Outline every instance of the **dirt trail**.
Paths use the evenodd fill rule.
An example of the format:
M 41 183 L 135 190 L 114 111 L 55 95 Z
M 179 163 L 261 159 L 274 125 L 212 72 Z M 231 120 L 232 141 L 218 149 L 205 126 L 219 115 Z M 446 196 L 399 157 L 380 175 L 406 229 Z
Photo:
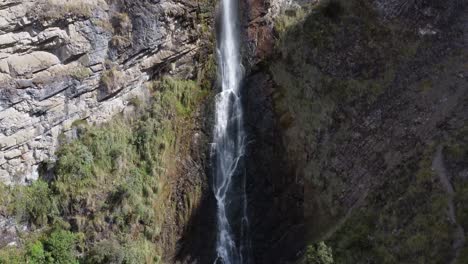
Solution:
M 465 239 L 464 230 L 462 226 L 457 222 L 454 203 L 454 196 L 455 194 L 454 189 L 451 183 L 446 169 L 444 163 L 442 151 L 442 147 L 441 145 L 437 148 L 432 164 L 432 168 L 438 175 L 442 185 L 447 194 L 448 200 L 448 216 L 450 220 L 456 227 L 455 239 L 452 246 L 455 252 L 455 256 L 450 263 L 455 264 L 458 258 L 459 254 L 465 243 Z

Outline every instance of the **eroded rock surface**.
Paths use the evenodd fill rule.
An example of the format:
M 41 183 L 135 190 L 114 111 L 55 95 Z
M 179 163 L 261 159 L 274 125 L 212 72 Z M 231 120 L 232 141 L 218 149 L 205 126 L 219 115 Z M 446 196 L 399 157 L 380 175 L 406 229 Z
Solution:
M 102 0 L 61 1 L 47 0 L 12 1 L 0 2 L 0 181 L 6 183 L 21 183 L 38 178 L 37 170 L 41 163 L 54 159 L 54 152 L 59 144 L 59 135 L 63 133 L 72 135 L 73 121 L 84 120 L 93 123 L 104 122 L 123 110 L 133 97 L 144 97 L 144 84 L 154 75 L 165 69 L 184 78 L 193 77 L 193 69 L 197 62 L 193 57 L 203 40 L 197 38 L 201 29 L 195 22 L 198 11 L 196 3 L 168 1 L 155 2 L 143 1 L 113 1 L 111 5 Z M 111 71 L 118 77 L 118 85 L 113 82 L 109 85 L 102 77 Z

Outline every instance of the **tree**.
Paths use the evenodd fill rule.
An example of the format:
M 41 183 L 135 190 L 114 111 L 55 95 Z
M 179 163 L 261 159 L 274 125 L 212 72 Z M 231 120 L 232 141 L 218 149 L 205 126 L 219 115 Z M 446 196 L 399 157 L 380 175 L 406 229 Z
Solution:
M 57 230 L 52 232 L 50 236 L 44 241 L 44 248 L 46 252 L 46 263 L 63 264 L 61 263 L 74 264 L 78 264 L 77 258 L 75 256 L 75 250 L 77 239 L 76 235 L 69 231 L 61 230 Z
M 332 253 L 332 249 L 325 244 L 324 242 L 319 242 L 319 243 L 312 245 L 309 246 L 302 262 L 302 264 L 333 264 L 334 262 Z

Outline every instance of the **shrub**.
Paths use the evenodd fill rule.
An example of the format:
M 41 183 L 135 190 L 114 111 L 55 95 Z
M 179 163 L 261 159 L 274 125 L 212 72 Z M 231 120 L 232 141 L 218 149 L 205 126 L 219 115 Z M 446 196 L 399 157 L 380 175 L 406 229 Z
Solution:
M 40 231 L 33 234 L 27 234 L 23 237 L 21 237 L 24 242 L 25 246 L 20 245 L 16 247 L 7 247 L 0 249 L 0 264 L 22 264 L 26 263 L 33 264 L 78 264 L 78 260 L 76 256 L 76 250 L 78 239 L 78 235 L 68 231 L 59 228 L 54 230 L 50 233 L 45 230 Z
M 114 29 L 114 32 L 119 35 L 129 35 L 132 29 L 132 23 L 127 13 L 117 13 L 112 17 L 111 22 L 112 25 Z
M 111 22 L 113 30 L 112 30 L 115 35 L 112 38 L 110 42 L 111 46 L 117 48 L 122 48 L 127 47 L 131 45 L 131 40 L 132 22 L 128 14 L 124 13 L 117 13 L 112 17 Z
M 137 108 L 138 108 L 142 107 L 143 103 L 143 101 L 137 96 L 133 97 L 128 101 L 128 104 Z
M 334 262 L 332 253 L 332 249 L 329 247 L 323 242 L 319 242 L 319 243 L 312 245 L 310 245 L 307 249 L 305 256 L 301 264 L 333 264 Z
M 52 200 L 52 194 L 47 183 L 39 179 L 30 186 L 25 186 L 17 187 L 13 193 L 14 201 L 12 205 L 15 213 L 20 221 L 26 221 L 39 226 L 44 226 L 48 224 L 50 219 L 51 221 L 57 213 L 55 205 Z
M 211 89 L 213 81 L 216 79 L 217 69 L 215 56 L 212 54 L 207 55 L 209 56 L 204 56 L 199 59 L 202 61 L 203 67 L 200 68 L 198 73 L 197 74 L 197 82 L 201 88 L 207 90 Z
M 177 114 L 181 116 L 190 116 L 191 113 L 196 102 L 198 102 L 206 95 L 194 81 L 190 80 L 179 80 L 171 78 L 164 78 L 158 84 L 161 103 L 163 108 L 168 109 L 174 109 Z
M 84 18 L 88 18 L 92 16 L 93 11 L 97 5 L 85 0 L 45 0 L 39 3 L 33 15 L 37 17 L 40 20 L 54 20 L 65 19 L 69 17 Z
M 0 214 L 6 214 L 6 213 L 8 209 L 8 205 L 10 201 L 9 196 L 10 198 L 10 192 L 7 186 L 0 182 Z
M 190 114 L 205 94 L 195 82 L 166 78 L 160 81 L 150 104 L 142 104 L 138 116 L 119 116 L 107 123 L 97 127 L 80 125 L 81 121 L 74 122 L 73 126 L 80 126 L 81 131 L 75 140 L 66 142 L 58 149 L 54 177 L 49 184 L 40 180 L 29 186 L 21 187 L 20 191 L 12 191 L 0 185 L 1 200 L 5 200 L 5 204 L 15 201 L 13 206 L 23 220 L 38 223 L 42 226 L 53 221 L 54 226 L 59 228 L 38 240 L 31 239 L 31 243 L 23 250 L 8 252 L 0 250 L 0 263 L 3 255 L 9 255 L 4 259 L 12 259 L 15 255 L 19 259 L 17 263 L 24 263 L 24 258 L 28 259 L 29 263 L 77 263 L 77 235 L 67 230 L 84 232 L 82 252 L 86 263 L 157 263 L 161 252 L 157 245 L 161 237 L 162 223 L 167 219 L 166 215 L 174 212 L 173 204 L 169 203 L 172 189 L 168 183 L 168 177 L 176 168 L 176 155 L 186 156 L 188 146 L 186 133 L 191 132 Z M 51 231 L 44 227 L 37 234 Z M 12 198 L 10 192 L 15 194 Z
M 78 119 L 74 121 L 73 121 L 71 125 L 72 128 L 77 128 L 81 127 L 84 128 L 88 126 L 88 121 L 85 119 Z
M 278 16 L 275 20 L 274 28 L 276 32 L 276 33 L 280 35 L 280 38 L 283 38 L 287 31 L 289 29 L 293 26 L 301 22 L 306 17 L 307 13 L 303 8 L 296 8 L 298 9 L 293 9 L 285 11 L 285 13 Z
M 77 242 L 77 235 L 65 230 L 56 230 L 51 233 L 49 237 L 48 237 L 43 241 L 45 253 L 47 261 L 46 263 L 53 263 L 60 264 L 65 263 L 70 264 L 79 263 L 75 255 L 75 249 Z M 40 248 L 38 247 L 36 251 L 40 254 Z
M 127 237 L 120 242 L 116 240 L 105 240 L 97 243 L 90 251 L 85 260 L 85 263 L 94 264 L 117 263 L 133 264 L 148 263 L 159 263 L 159 257 L 154 254 L 153 244 L 143 239 L 135 240 L 135 241 Z
M 70 72 L 70 76 L 75 79 L 79 81 L 82 81 L 89 77 L 92 73 L 92 72 L 89 68 L 82 66 L 80 66 L 75 68 Z
M 79 180 L 83 180 L 92 176 L 93 163 L 94 159 L 93 155 L 86 146 L 76 141 L 66 145 L 58 151 L 57 156 L 60 157 L 57 163 L 57 177 L 60 177 L 61 181 L 69 182 L 73 182 Z
M 128 37 L 124 36 L 117 35 L 113 36 L 110 42 L 111 46 L 117 48 L 121 48 L 128 47 L 130 44 L 131 46 L 131 41 Z
M 129 264 L 152 263 L 160 263 L 159 257 L 155 255 L 154 250 L 152 244 L 143 239 L 134 241 L 130 241 L 125 245 L 124 250 L 124 259 L 123 263 Z
M 22 264 L 26 263 L 23 251 L 13 247 L 6 247 L 0 250 L 0 264 Z
M 97 27 L 98 27 L 103 30 L 107 32 L 112 33 L 114 32 L 114 29 L 111 23 L 111 22 L 106 19 L 95 18 L 91 18 L 92 23 Z
M 124 254 L 123 249 L 119 242 L 115 240 L 106 240 L 96 243 L 87 255 L 86 260 L 85 258 L 85 263 L 94 264 L 121 263 L 122 263 L 124 258 Z
M 45 250 L 44 252 L 44 247 L 42 242 L 38 240 L 28 246 L 27 255 L 28 263 L 33 264 L 41 264 L 46 263 L 46 258 L 47 258 Z
M 102 73 L 101 80 L 101 85 L 105 92 L 110 93 L 115 91 L 121 88 L 123 80 L 123 73 L 118 70 L 116 70 L 118 69 L 114 67 L 109 70 L 107 70 Z
M 430 145 L 422 152 L 420 157 L 406 161 L 405 167 L 386 175 L 383 183 L 366 199 L 366 205 L 354 210 L 351 215 L 332 237 L 328 242 L 332 246 L 335 260 L 340 263 L 355 263 L 367 258 L 377 263 L 442 263 L 450 257 L 451 247 L 454 232 L 453 227 L 447 219 L 447 195 L 437 180 L 437 176 L 430 172 L 431 163 L 434 152 L 434 147 Z

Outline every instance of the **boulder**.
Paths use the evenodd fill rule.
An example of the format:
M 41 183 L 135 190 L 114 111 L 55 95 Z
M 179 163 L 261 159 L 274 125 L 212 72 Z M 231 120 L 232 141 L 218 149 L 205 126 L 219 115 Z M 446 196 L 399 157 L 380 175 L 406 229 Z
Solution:
M 54 55 L 50 53 L 42 51 L 38 51 L 23 55 L 19 55 L 15 54 L 8 58 L 8 62 L 12 75 L 17 76 L 21 76 L 30 75 L 37 72 L 44 70 L 52 66 L 60 63 L 59 59 Z

